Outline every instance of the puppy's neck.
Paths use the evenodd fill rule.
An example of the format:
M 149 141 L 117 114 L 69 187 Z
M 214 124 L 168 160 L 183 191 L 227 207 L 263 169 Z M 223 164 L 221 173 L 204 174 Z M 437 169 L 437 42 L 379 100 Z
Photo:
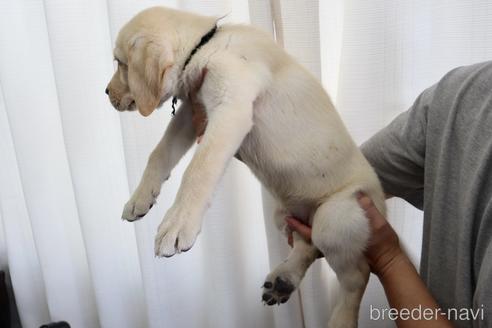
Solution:
M 185 62 L 191 53 L 199 44 L 203 36 L 212 30 L 217 24 L 217 20 L 210 17 L 203 17 L 205 21 L 200 24 L 191 24 L 190 26 L 182 27 L 188 31 L 178 30 L 177 32 L 177 36 L 175 52 L 176 64 L 183 69 Z
M 194 52 L 199 52 L 199 46 L 203 45 L 203 38 L 206 36 L 210 36 L 211 31 L 217 26 L 217 19 L 209 17 L 200 16 L 201 20 L 200 24 L 190 24 L 190 25 L 177 30 L 176 46 L 175 51 L 175 64 L 173 68 L 175 76 L 175 79 L 173 96 L 181 99 L 184 98 L 188 98 L 188 92 L 192 90 L 186 90 L 184 78 L 185 72 L 185 68 L 192 59 L 194 55 Z

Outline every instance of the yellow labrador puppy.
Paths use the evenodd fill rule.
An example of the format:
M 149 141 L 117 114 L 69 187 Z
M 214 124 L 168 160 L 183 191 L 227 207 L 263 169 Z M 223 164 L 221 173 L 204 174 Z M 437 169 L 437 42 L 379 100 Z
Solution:
M 118 67 L 106 90 L 113 105 L 118 111 L 137 110 L 146 117 L 165 101 L 172 97 L 182 102 L 161 140 L 151 154 L 140 184 L 124 208 L 123 219 L 132 221 L 144 216 L 154 203 L 162 185 L 176 164 L 196 140 L 192 122 L 192 107 L 203 106 L 207 117 L 207 126 L 202 140 L 185 172 L 174 203 L 159 226 L 155 242 L 155 255 L 168 257 L 191 248 L 201 228 L 203 216 L 227 164 L 235 154 L 246 164 L 277 200 L 277 208 L 274 219 L 279 229 L 286 231 L 284 217 L 290 213 L 313 226 L 312 245 L 295 234 L 293 248 L 287 259 L 268 275 L 264 284 L 263 301 L 270 305 L 286 302 L 291 294 L 299 285 L 307 269 L 317 256 L 317 249 L 321 250 L 337 275 L 342 291 L 330 320 L 329 327 L 356 327 L 360 302 L 368 280 L 369 268 L 363 255 L 370 233 L 367 220 L 356 199 L 356 193 L 361 190 L 370 196 L 381 213 L 385 213 L 384 196 L 377 177 L 349 135 L 328 96 L 318 81 L 266 35 L 252 27 L 228 24 L 217 27 L 217 19 L 164 8 L 156 7 L 141 12 L 125 25 L 119 33 L 114 51 Z

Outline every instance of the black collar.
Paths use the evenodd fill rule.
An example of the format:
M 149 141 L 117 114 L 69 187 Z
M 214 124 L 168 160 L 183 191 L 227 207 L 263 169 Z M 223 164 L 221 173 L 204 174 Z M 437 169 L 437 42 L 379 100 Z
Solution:
M 181 72 L 183 72 L 195 53 L 213 37 L 217 30 L 217 25 L 215 25 L 211 30 L 204 35 L 203 35 L 198 44 L 192 50 L 185 61 L 183 66 Z M 177 103 L 177 99 L 175 95 L 172 100 L 172 109 L 173 109 L 172 113 L 174 116 L 175 112 L 175 106 Z

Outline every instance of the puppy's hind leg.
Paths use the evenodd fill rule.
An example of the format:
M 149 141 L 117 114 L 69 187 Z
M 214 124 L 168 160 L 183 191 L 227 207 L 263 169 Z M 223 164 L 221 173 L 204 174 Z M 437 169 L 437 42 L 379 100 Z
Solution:
M 287 302 L 291 294 L 299 285 L 307 270 L 317 257 L 319 251 L 316 247 L 306 241 L 294 231 L 293 234 L 293 247 L 286 260 L 277 266 L 266 278 L 263 287 L 263 293 L 262 300 L 268 305 L 278 304 Z M 286 233 L 286 226 L 284 218 L 289 213 L 279 206 L 274 215 L 275 223 L 280 230 Z
M 363 210 L 359 207 L 354 190 L 346 190 L 333 195 L 317 209 L 313 219 L 313 227 L 312 240 L 314 245 L 323 252 L 329 264 L 335 272 L 340 284 L 341 290 L 340 297 L 336 300 L 334 309 L 328 324 L 328 328 L 357 328 L 359 306 L 368 281 L 370 270 L 363 254 L 368 242 L 370 231 L 368 222 Z

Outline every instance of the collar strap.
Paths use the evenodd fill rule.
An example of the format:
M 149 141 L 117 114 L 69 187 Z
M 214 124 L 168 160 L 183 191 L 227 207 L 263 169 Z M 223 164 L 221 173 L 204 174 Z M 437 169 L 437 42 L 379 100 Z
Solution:
M 217 30 L 217 25 L 215 25 L 211 30 L 204 35 L 203 35 L 198 44 L 193 49 L 190 53 L 185 61 L 183 66 L 181 72 L 183 72 L 195 53 L 213 37 Z M 177 103 L 177 99 L 175 95 L 172 100 L 172 109 L 173 109 L 172 113 L 174 116 L 175 112 L 175 106 Z

